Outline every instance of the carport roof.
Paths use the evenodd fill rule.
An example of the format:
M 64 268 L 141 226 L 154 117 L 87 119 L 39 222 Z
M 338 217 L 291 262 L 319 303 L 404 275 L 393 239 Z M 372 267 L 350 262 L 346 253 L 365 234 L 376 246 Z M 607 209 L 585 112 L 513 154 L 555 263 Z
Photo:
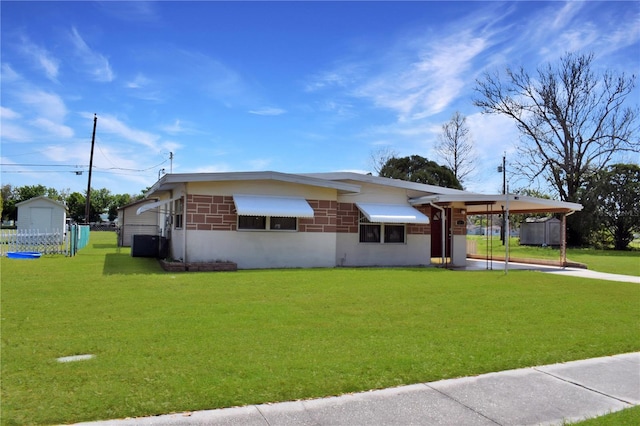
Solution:
M 415 205 L 422 205 L 432 203 L 442 206 L 452 205 L 457 206 L 466 210 L 468 214 L 473 214 L 502 213 L 508 207 L 510 213 L 534 213 L 538 212 L 567 213 L 577 211 L 581 211 L 584 207 L 580 204 L 532 197 L 515 194 L 481 194 L 467 193 L 465 194 L 445 194 L 433 196 L 426 196 L 414 198 L 409 200 L 410 204 Z

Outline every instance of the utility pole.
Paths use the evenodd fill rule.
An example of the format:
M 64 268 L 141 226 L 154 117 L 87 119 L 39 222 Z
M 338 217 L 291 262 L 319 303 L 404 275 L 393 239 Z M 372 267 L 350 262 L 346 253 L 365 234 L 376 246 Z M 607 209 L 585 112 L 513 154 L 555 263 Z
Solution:
M 92 135 L 91 148 L 89 169 L 88 176 L 88 183 L 86 195 L 85 212 L 85 224 L 89 224 L 90 208 L 90 199 L 91 187 L 92 167 L 94 151 L 95 139 L 96 130 L 97 122 L 97 114 L 94 114 L 93 134 Z
M 505 195 L 506 193 L 506 151 L 503 155 L 503 159 L 502 166 L 498 166 L 498 172 L 502 172 L 503 174 L 503 187 L 502 194 Z M 503 213 L 501 232 L 501 241 L 504 246 L 505 243 L 505 230 L 506 222 L 504 214 Z
M 173 152 L 170 152 L 170 173 L 172 173 L 173 157 Z

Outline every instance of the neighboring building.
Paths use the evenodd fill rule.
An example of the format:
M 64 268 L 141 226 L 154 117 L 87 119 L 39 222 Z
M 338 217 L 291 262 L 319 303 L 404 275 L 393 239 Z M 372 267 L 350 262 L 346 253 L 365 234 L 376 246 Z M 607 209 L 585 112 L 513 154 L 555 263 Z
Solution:
M 65 232 L 66 225 L 67 207 L 62 203 L 51 199 L 45 196 L 39 196 L 16 204 L 17 210 L 17 230 L 36 230 L 42 233 Z
M 507 196 L 478 194 L 435 186 L 354 173 L 289 174 L 274 172 L 235 172 L 227 173 L 165 174 L 149 190 L 146 196 L 158 198 L 136 208 L 136 215 L 154 212 L 159 235 L 169 244 L 169 257 L 186 262 L 234 261 L 240 269 L 264 268 L 359 266 L 406 266 L 429 265 L 435 257 L 453 265 L 464 265 L 466 261 L 466 214 L 499 214 Z M 555 201 L 508 195 L 513 213 L 551 211 L 568 213 L 582 209 L 582 205 Z
M 159 231 L 158 222 L 159 215 L 156 211 L 150 210 L 140 215 L 136 214 L 138 208 L 154 203 L 158 199 L 152 199 L 146 198 L 118 208 L 117 226 L 118 236 L 118 246 L 125 247 L 131 247 L 133 235 L 158 235 Z
M 520 232 L 520 245 L 526 245 L 549 246 L 561 246 L 561 222 L 559 219 L 551 217 L 546 217 L 544 218 L 529 218 L 521 223 Z

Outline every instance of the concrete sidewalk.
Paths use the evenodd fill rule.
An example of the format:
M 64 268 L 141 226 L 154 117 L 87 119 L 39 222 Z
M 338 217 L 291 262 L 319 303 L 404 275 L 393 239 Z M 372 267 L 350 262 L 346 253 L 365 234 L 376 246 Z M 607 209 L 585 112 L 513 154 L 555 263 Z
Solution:
M 559 425 L 605 414 L 640 404 L 640 352 L 487 374 L 478 376 L 454 379 L 320 399 L 257 405 L 133 419 L 114 420 L 80 424 L 95 426 L 156 425 L 236 425 L 277 426 L 312 425 Z
M 509 270 L 531 270 L 561 275 L 579 277 L 584 278 L 633 283 L 640 284 L 640 276 L 635 276 L 607 273 L 578 268 L 553 266 L 512 262 L 508 263 Z M 489 261 L 477 259 L 467 259 L 466 267 L 459 269 L 472 270 L 487 270 L 487 268 L 495 270 L 504 270 L 505 265 L 504 261 L 496 261 L 498 260 Z

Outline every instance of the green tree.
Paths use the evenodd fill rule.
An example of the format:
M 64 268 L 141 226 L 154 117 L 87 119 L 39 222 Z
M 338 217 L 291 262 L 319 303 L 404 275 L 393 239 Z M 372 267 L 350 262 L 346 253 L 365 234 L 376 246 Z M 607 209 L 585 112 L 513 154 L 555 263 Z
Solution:
M 620 250 L 625 250 L 633 240 L 633 232 L 640 232 L 640 166 L 633 164 L 615 164 L 600 172 L 596 183 L 597 193 L 597 218 L 603 227 L 613 238 L 615 249 Z
M 15 193 L 16 191 L 16 198 L 18 203 L 24 201 L 37 197 L 42 196 L 47 196 L 48 190 L 42 183 L 37 185 L 27 185 L 16 188 Z
M 92 188 L 90 198 L 90 215 L 89 222 L 100 222 L 101 220 L 100 215 L 107 212 L 110 205 L 113 197 L 109 189 L 104 188 L 97 190 Z
M 69 212 L 69 216 L 76 222 L 80 223 L 84 222 L 85 211 L 86 203 L 86 197 L 82 194 L 78 192 L 74 192 L 68 195 L 67 202 L 67 207 Z
M 379 175 L 385 177 L 432 185 L 457 189 L 463 189 L 460 183 L 453 173 L 448 167 L 439 165 L 436 163 L 418 155 L 413 155 L 407 157 L 397 158 L 393 157 L 389 159 L 381 169 Z
M 117 194 L 112 197 L 111 205 L 110 203 L 109 208 L 109 221 L 114 221 L 118 214 L 117 209 L 132 202 L 132 196 L 129 194 Z
M 598 74 L 593 64 L 593 54 L 583 55 L 568 53 L 560 59 L 559 64 L 549 64 L 538 69 L 536 75 L 532 75 L 522 67 L 515 69 L 507 68 L 505 76 L 486 73 L 483 79 L 478 81 L 476 90 L 480 96 L 473 103 L 482 109 L 482 113 L 499 114 L 513 119 L 522 136 L 523 143 L 518 147 L 520 155 L 515 163 L 518 173 L 531 179 L 544 178 L 557 193 L 562 201 L 582 202 L 580 197 L 594 172 L 603 169 L 612 162 L 614 155 L 624 152 L 638 152 L 640 148 L 637 136 L 638 108 L 628 106 L 627 99 L 635 85 L 635 78 L 608 71 Z M 570 227 L 569 240 L 573 245 L 584 245 L 590 230 L 579 224 L 584 213 L 569 216 Z
M 11 184 L 6 184 L 1 187 L 1 193 L 3 201 L 2 210 L 1 216 L 2 220 L 16 220 L 16 210 L 15 203 L 16 205 L 15 191 Z

